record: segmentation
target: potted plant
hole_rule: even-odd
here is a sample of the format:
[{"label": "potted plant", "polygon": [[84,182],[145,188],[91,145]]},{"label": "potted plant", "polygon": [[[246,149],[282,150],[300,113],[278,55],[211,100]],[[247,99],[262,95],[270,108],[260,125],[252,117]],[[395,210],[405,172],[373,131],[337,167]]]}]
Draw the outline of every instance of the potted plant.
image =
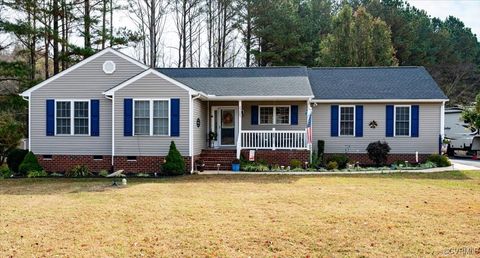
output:
[{"label": "potted plant", "polygon": [[209,143],[210,148],[214,147],[214,143],[217,139],[217,133],[213,131],[210,131],[208,135]]},{"label": "potted plant", "polygon": [[238,159],[234,159],[232,162],[232,171],[237,172],[241,171],[240,170],[240,160]]},{"label": "potted plant", "polygon": [[199,159],[195,161],[195,167],[197,171],[202,172],[204,171],[205,164],[203,160]]}]

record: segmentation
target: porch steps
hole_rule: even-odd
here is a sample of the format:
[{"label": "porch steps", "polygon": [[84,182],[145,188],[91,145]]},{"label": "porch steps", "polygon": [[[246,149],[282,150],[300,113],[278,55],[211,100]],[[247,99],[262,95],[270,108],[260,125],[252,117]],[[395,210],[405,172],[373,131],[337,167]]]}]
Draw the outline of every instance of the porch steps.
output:
[{"label": "porch steps", "polygon": [[[231,163],[236,157],[236,150],[214,149],[203,149],[200,155],[200,159],[204,160],[205,166],[205,170],[231,170]],[[217,164],[220,164],[220,167],[217,168]]]}]

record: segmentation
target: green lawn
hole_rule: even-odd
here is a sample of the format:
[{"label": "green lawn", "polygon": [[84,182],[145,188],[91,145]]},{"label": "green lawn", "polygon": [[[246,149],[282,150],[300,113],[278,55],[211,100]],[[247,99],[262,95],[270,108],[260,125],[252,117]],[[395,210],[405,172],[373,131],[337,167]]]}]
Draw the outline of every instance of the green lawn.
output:
[{"label": "green lawn", "polygon": [[339,256],[440,256],[452,248],[476,248],[480,252],[480,172],[447,172],[431,174],[400,174],[333,176],[258,175],[189,176],[163,179],[129,179],[128,187],[112,188],[108,179],[16,179],[0,180],[0,253],[4,256],[75,256],[166,256],[277,257],[334,255]]}]

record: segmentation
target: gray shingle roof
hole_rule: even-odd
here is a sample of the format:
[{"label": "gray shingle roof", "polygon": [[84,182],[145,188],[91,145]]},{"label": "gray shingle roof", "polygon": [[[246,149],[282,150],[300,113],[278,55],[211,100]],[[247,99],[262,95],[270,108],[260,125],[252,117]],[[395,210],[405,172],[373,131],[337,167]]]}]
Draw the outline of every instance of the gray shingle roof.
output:
[{"label": "gray shingle roof", "polygon": [[422,67],[366,67],[364,68],[314,68],[308,69],[308,75],[315,98],[324,100],[333,99],[448,99],[427,71]]},{"label": "gray shingle roof", "polygon": [[304,67],[255,67],[253,68],[157,68],[156,70],[186,85],[195,90],[203,92],[210,95],[223,96],[313,96],[313,94],[308,80],[307,69]]}]

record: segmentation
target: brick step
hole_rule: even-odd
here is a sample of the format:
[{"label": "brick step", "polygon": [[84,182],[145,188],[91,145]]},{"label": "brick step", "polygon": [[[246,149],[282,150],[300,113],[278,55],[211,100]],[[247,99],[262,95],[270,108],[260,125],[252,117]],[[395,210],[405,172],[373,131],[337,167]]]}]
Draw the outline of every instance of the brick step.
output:
[{"label": "brick step", "polygon": [[234,157],[200,157],[202,160],[207,161],[230,161],[230,162],[234,160],[236,158]]},{"label": "brick step", "polygon": [[206,149],[202,150],[202,154],[235,154],[236,152],[236,150],[204,150]]}]

